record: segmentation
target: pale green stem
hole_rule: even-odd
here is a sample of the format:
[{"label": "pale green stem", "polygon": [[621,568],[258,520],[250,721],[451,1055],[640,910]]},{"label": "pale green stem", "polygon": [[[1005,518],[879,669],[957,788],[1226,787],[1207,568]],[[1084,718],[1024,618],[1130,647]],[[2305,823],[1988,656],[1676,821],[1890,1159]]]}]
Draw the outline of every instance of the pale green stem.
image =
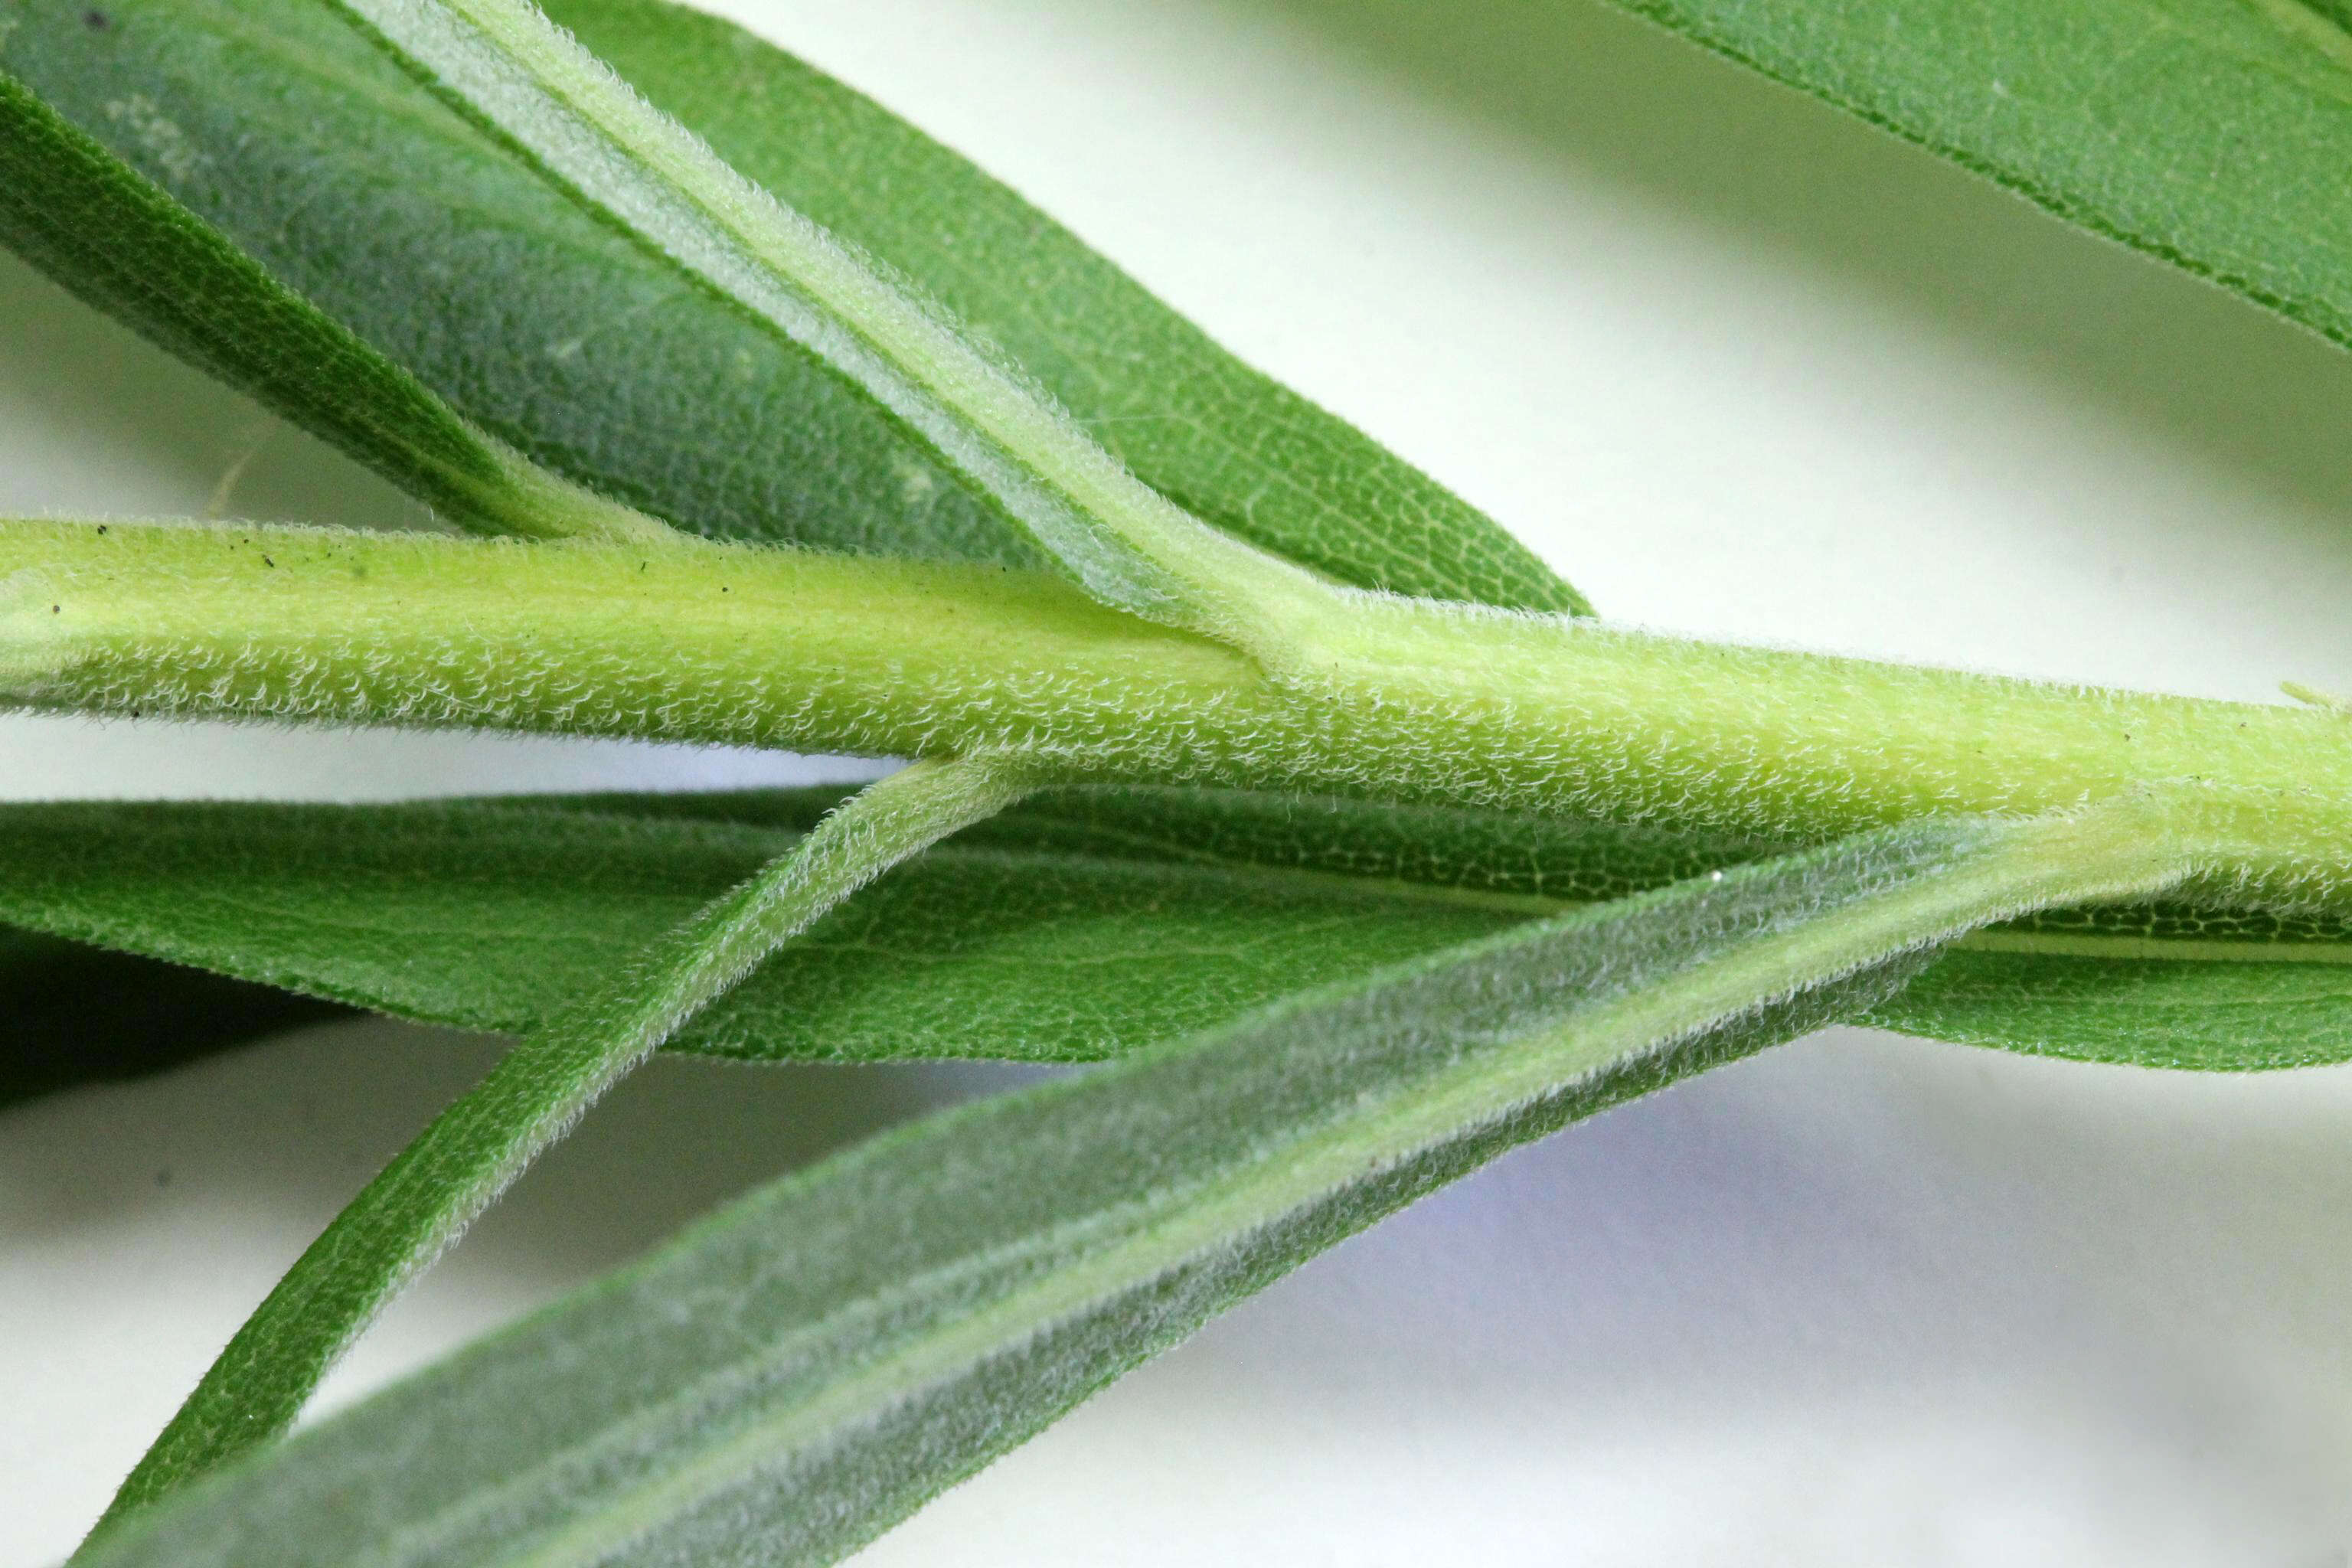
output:
[{"label": "pale green stem", "polygon": [[1256,648],[1280,626],[1266,614],[1313,590],[1309,576],[1207,526],[1137,479],[1021,374],[991,360],[953,323],[869,259],[735,171],[683,126],[660,112],[526,0],[341,0],[441,89],[517,142],[569,189],[817,359],[880,405],[1040,540],[1097,597],[1132,612]]},{"label": "pale green stem", "polygon": [[778,946],[889,867],[943,837],[1009,806],[1045,777],[1030,759],[978,755],[945,763],[919,763],[869,787],[828,816],[798,847],[656,941],[633,963],[530,1035],[394,1160],[310,1247],[239,1331],[118,1492],[92,1538],[152,1500],[287,1430],[324,1373],[368,1323],[604,1092]]},{"label": "pale green stem", "polygon": [[2282,908],[2352,908],[2352,733],[2335,714],[2069,687],[1683,639],[1603,625],[1326,589],[1282,634],[1305,654],[1279,677],[1223,644],[1109,611],[1050,576],[698,543],[547,546],[302,529],[19,523],[0,526],[0,690],[25,703],[100,712],[217,714],[370,723],[513,728],[908,755],[1011,749],[1085,757],[1097,777],[1307,790],[1729,829],[1796,843],[1937,813],[2037,814],[2145,793],[2179,797],[2215,844],[2198,892]]}]

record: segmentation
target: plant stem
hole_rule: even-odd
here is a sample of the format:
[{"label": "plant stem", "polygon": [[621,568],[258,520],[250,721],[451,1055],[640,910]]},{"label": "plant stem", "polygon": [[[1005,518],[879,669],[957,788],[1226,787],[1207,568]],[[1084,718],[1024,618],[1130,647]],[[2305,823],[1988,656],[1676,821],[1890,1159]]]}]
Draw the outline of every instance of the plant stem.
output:
[{"label": "plant stem", "polygon": [[535,545],[310,529],[22,523],[0,525],[0,688],[23,704],[97,712],[215,714],[372,723],[512,728],[921,756],[1011,749],[1084,758],[1096,777],[1294,789],[1601,816],[1811,842],[1927,814],[2046,812],[2143,793],[2175,801],[2182,830],[2207,847],[2196,894],[2289,909],[2352,908],[2352,733],[2335,714],[2077,688],[1684,639],[1580,621],[1321,589],[1271,641],[1299,651],[1268,666],[1209,638],[1109,611],[1055,577],[700,543]]},{"label": "plant stem", "polygon": [[602,1094],[774,949],[886,869],[940,838],[1008,806],[1043,779],[1024,758],[974,757],[914,766],[884,779],[841,805],[795,848],[656,940],[605,984],[583,995],[507,1055],[478,1086],[448,1108],[342,1211],[245,1323],[117,1493],[92,1538],[169,1491],[286,1431],[324,1373],[368,1323]]}]

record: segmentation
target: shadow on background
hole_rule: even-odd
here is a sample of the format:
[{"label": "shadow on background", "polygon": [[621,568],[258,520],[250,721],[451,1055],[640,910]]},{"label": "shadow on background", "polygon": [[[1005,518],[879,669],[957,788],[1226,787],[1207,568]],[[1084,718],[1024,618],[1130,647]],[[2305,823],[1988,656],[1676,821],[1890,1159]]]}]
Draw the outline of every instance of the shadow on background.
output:
[{"label": "shadow on background", "polygon": [[[387,1160],[486,1071],[509,1042],[369,1017],[303,1028],[139,1082],[70,1091],[17,1108],[0,1143],[0,1249],[138,1221],[142,1209],[214,1226],[235,1215],[279,1216],[288,1231],[306,1236],[327,1222]],[[1036,1079],[1042,1069],[974,1063],[761,1067],[660,1057],[627,1079],[492,1210],[456,1258],[460,1265],[520,1277],[527,1289],[552,1289],[622,1263],[732,1196],[898,1121],[979,1092]]]},{"label": "shadow on background", "polygon": [[77,300],[4,248],[0,253],[0,407],[8,411],[0,443],[37,443],[69,433],[75,447],[124,452],[145,491],[137,496],[110,494],[102,474],[66,500],[72,510],[130,513],[167,506],[176,514],[204,514],[218,498],[222,516],[360,526],[416,525],[427,521],[427,511],[383,479]]},{"label": "shadow on background", "polygon": [[1582,0],[1466,0],[1430,6],[1414,0],[1216,0],[1299,22],[1454,113],[1496,125],[1549,156],[1624,189],[1651,205],[1859,289],[1958,339],[1971,340],[2235,470],[2268,494],[2352,521],[2352,355],[2214,287],[2063,224],[1997,187],[1852,118],[1713,56],[1648,23]]}]

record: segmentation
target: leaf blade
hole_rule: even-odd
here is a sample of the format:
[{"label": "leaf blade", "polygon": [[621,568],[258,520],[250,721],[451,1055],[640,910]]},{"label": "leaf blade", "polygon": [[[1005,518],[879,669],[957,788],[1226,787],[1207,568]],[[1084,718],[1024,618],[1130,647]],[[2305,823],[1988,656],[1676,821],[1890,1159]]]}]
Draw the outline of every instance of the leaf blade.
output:
[{"label": "leaf blade", "polygon": [[[121,0],[96,32],[69,9],[0,0],[7,65],[65,117],[484,428],[543,465],[675,524],[717,536],[1034,568],[1038,552],[919,450],[863,412],[829,378],[589,218],[426,92],[327,7],[288,0]],[[677,6],[562,12],[669,85],[670,104],[922,288],[972,311],[1149,483],[1237,533],[1361,585],[1544,609],[1581,609],[1583,602],[1503,530],[1361,434],[1243,365],[1045,216],[904,122],[739,29]],[[918,174],[961,226],[984,229],[1003,267],[1071,281],[1082,301],[1066,310],[1032,289],[976,296],[947,232],[906,224],[904,194],[858,178],[876,166]],[[719,121],[737,101],[810,133],[806,144]],[[1179,434],[1123,441],[1143,406],[1161,412]],[[724,70],[728,94],[679,93],[701,73]],[[170,126],[178,156],[161,155],[137,125]],[[137,124],[107,106],[145,103]]]},{"label": "leaf blade", "polygon": [[1530,610],[1591,614],[1591,605],[1513,539],[1457,498],[1351,427],[1240,362],[1003,185],[866,99],[730,23],[664,0],[558,0],[547,13],[738,168],[842,237],[904,272],[1038,380],[1097,438],[1155,488],[1218,527],[1356,585]]},{"label": "leaf blade", "polygon": [[911,766],[852,796],[788,851],[636,951],[581,991],[440,1115],[345,1207],[242,1326],[117,1492],[92,1534],[95,1540],[181,1488],[283,1434],[334,1363],[392,1299],[421,1274],[520,1173],[612,1086],[765,956],[889,867],[958,827],[994,812],[1032,788],[1034,771],[1016,759],[978,757]]},{"label": "leaf blade", "polygon": [[[1034,1061],[1097,1060],[1222,1025],[1280,997],[1487,935],[1577,902],[1611,899],[1759,858],[1773,847],[1557,819],[1211,791],[1143,788],[1039,796],[911,861],[836,911],[687,1028],[669,1048],[752,1060],[872,1060],[991,1054]],[[524,1032],[630,952],[640,932],[673,924],[791,844],[843,798],[836,789],[533,797],[353,807],[110,804],[0,807],[0,920],[431,1023]],[[2244,1070],[2340,1059],[2352,1048],[2352,1002],[2326,966],[2219,963],[2170,946],[2090,960],[2046,951],[1991,958],[1990,932],[1952,949],[1870,1021],[1937,1038],[2147,1065]],[[40,1088],[65,1087],[100,1070],[179,1059],[161,1036],[113,1044],[58,1016],[35,1072]],[[2036,922],[2035,930],[2211,931],[2231,918],[2212,910],[2122,911]],[[82,951],[83,985],[108,997],[159,984],[142,963]],[[2280,922],[2239,918],[2236,940],[2255,941]],[[2294,937],[2307,952],[2341,936],[2316,929]]]},{"label": "leaf blade", "polygon": [[[733,808],[756,820],[629,820],[611,798],[560,812],[511,804],[421,804],[417,806],[226,806],[222,804],[87,804],[0,808],[0,920],[436,1023],[527,1031],[635,948],[642,931],[668,926],[793,844],[838,795],[832,792]],[[1214,1024],[1281,993],[1501,929],[1524,917],[1525,905],[1483,905],[1252,868],[1109,858],[1097,819],[1045,843],[1025,825],[916,860],[839,910],[689,1028],[677,1047],[761,1060],[961,1056],[978,1046],[1039,1061],[1102,1057]],[[1152,798],[1135,816],[1165,826],[1168,805]],[[679,810],[676,797],[651,797],[648,809]]]},{"label": "leaf blade", "polygon": [[15,77],[0,69],[0,237],[79,297],[122,318],[159,343],[310,428],[471,527],[544,537],[635,535],[649,524],[538,469],[457,415],[404,370],[331,319],[51,109]]},{"label": "leaf blade", "polygon": [[2179,874],[2107,824],[1916,824],[1521,930],[1263,1014],[1234,1028],[919,1125],[755,1195],[633,1270],[318,1429],[100,1548],[94,1563],[280,1562],[291,1552],[383,1562],[570,1563],[710,1560],[754,1542],[767,1563],[828,1562],[1218,1310],[1370,1219],[1515,1143],[1610,1100],[1848,1008],[1899,956],[1977,921],[2041,900],[2146,891]]},{"label": "leaf blade", "polygon": [[1830,4],[1722,0],[1617,0],[1624,8],[1985,175],[2061,217],[2202,277],[2347,345],[2352,340],[2352,226],[2337,194],[2341,169],[2352,151],[2352,38],[2333,11],[2284,0],[2079,0],[1990,11],[1956,0],[1831,0]]},{"label": "leaf blade", "polygon": [[2259,957],[2221,956],[2186,942],[2149,942],[2144,951],[2112,956],[1966,944],[1946,953],[1903,993],[1882,1001],[1861,1021],[1914,1035],[2024,1053],[2168,1068],[2229,1071],[2274,1070],[2337,1063],[2352,1055],[2352,943],[2304,944]]},{"label": "leaf blade", "polygon": [[1312,575],[1212,527],[1138,479],[1027,376],[903,279],[735,169],[688,128],[660,110],[528,0],[335,0],[444,99],[518,150],[552,184],[814,361],[946,466],[1101,605],[1265,653],[1288,653],[1284,622],[1324,599]]}]

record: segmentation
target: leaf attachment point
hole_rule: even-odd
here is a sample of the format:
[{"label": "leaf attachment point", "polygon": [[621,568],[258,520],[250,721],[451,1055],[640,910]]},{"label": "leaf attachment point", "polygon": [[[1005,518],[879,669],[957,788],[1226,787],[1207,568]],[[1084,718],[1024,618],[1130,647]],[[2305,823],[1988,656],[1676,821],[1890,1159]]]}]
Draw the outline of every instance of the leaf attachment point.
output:
[{"label": "leaf attachment point", "polygon": [[475,531],[532,537],[660,542],[670,536],[664,525],[538,467],[454,411],[413,375],[285,285],[159,187],[121,163],[5,71],[0,71],[0,236],[86,300],[123,317],[149,337],[331,441]]},{"label": "leaf attachment point", "polygon": [[1004,808],[1044,780],[1032,759],[977,756],[915,764],[862,791],[826,817],[798,847],[653,942],[637,959],[517,1047],[475,1088],[436,1120],[334,1220],[242,1327],[118,1493],[90,1538],[96,1542],[149,1503],[288,1430],[320,1379],[365,1326],[604,1092],[773,950],[888,868],[947,835]]},{"label": "leaf attachment point", "polygon": [[1134,477],[1017,371],[1000,363],[935,308],[866,257],[737,172],[523,0],[339,0],[455,103],[528,152],[553,179],[818,360],[902,425],[1023,527],[1095,598],[1129,612],[1249,647],[1264,639],[1268,615],[1319,595],[1315,578],[1210,527]]},{"label": "leaf attachment point", "polygon": [[1340,1238],[1509,1147],[1633,1095],[1868,1005],[1937,943],[1980,922],[2051,903],[2146,896],[2175,882],[2189,863],[2182,839],[2131,807],[2070,818],[1917,822],[1531,925],[1273,1007],[1236,1026],[916,1125],[743,1199],[654,1257],[190,1494],[100,1546],[92,1567],[246,1568],[352,1559],[390,1540],[410,1563],[572,1565],[734,1561],[812,1564],[835,1561],[1214,1313]]}]

